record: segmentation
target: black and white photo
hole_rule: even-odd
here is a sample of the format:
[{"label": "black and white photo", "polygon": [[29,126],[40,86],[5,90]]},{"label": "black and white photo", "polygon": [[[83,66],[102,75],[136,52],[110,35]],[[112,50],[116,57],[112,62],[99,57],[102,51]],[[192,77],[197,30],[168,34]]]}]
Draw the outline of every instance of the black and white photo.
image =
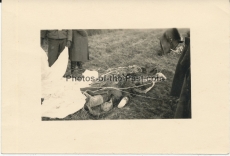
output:
[{"label": "black and white photo", "polygon": [[42,117],[42,121],[53,120],[103,120],[136,119],[155,119],[192,118],[191,102],[190,39],[190,28],[169,28],[167,29],[84,29],[60,30],[56,29],[50,30],[41,30],[42,80],[42,95],[41,99]]}]

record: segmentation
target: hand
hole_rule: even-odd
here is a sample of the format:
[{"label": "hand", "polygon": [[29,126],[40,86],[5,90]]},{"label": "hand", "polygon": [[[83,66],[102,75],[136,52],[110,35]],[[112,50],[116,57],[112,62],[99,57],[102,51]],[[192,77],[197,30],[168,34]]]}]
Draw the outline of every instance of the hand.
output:
[{"label": "hand", "polygon": [[66,47],[67,46],[69,49],[71,45],[71,40],[70,42],[68,39]]}]

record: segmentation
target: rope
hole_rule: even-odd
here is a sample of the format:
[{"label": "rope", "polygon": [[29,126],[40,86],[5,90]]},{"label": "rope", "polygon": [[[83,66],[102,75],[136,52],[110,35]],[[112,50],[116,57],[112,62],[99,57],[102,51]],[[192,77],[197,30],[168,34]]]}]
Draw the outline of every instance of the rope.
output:
[{"label": "rope", "polygon": [[137,94],[132,93],[120,90],[122,91],[120,92],[124,92],[127,93],[141,97],[152,99],[157,100],[161,100],[163,99],[149,97],[148,96],[144,96]]},{"label": "rope", "polygon": [[[154,82],[150,83],[149,83],[137,86],[129,87],[122,88],[112,87],[89,87],[92,88],[97,88],[102,89],[100,88],[107,89],[119,89],[117,90],[125,89],[123,90],[128,89],[137,88],[148,85],[153,83]],[[156,82],[158,82],[157,80]]]},{"label": "rope", "polygon": [[146,84],[137,86],[129,87],[122,88],[112,87],[89,87],[92,88],[98,88],[109,89],[114,89],[121,90],[125,89],[123,90],[128,89],[137,88],[151,84],[153,83],[148,83]]},{"label": "rope", "polygon": [[[109,87],[89,87],[92,88],[100,88],[100,90],[103,89],[109,89],[107,88],[112,89],[118,90],[122,92],[127,93],[141,97],[152,99],[157,100],[161,100],[163,99],[149,97],[147,96],[143,96],[138,94],[132,93],[125,91],[122,90],[125,89],[136,88],[140,87],[150,84],[150,83],[147,84],[138,86],[130,87],[123,88]],[[94,91],[92,92],[95,92],[100,91],[98,90]]]},{"label": "rope", "polygon": [[[137,94],[132,93],[124,91],[123,90],[135,88],[137,88],[151,84],[156,83],[152,81],[153,82],[137,86],[129,87],[122,88],[112,87],[89,87],[92,88],[96,88],[100,89],[92,92],[96,92],[104,89],[113,89],[118,90],[122,92],[127,93],[141,97],[152,99],[157,100],[161,100],[157,98],[147,97],[149,96],[144,96]],[[102,75],[105,75],[109,74],[113,72],[118,72],[118,69],[128,69],[128,67],[120,67],[116,68],[111,68],[107,69],[110,71],[105,74]],[[82,93],[84,93],[83,91]]]}]

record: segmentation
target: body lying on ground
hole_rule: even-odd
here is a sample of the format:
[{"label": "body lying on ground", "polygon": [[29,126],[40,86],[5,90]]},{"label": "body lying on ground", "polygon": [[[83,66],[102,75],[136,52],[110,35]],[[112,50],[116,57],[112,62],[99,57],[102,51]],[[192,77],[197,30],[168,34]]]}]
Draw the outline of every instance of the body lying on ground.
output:
[{"label": "body lying on ground", "polygon": [[[162,73],[159,73],[155,74],[155,79],[149,80],[136,81],[132,81],[131,79],[120,81],[112,81],[95,82],[94,85],[92,83],[92,87],[80,88],[83,93],[87,98],[84,107],[85,110],[89,111],[90,114],[95,115],[99,115],[101,114],[95,111],[94,112],[94,107],[101,105],[101,109],[104,110],[108,111],[112,109],[114,105],[118,105],[120,101],[124,98],[129,99],[131,98],[133,94],[145,94],[150,90],[152,89],[156,82],[162,81],[166,80],[166,78]],[[141,70],[136,70],[141,68],[137,67],[131,67],[131,66],[125,71],[129,71],[124,73],[124,69],[120,68],[122,69],[122,73],[126,76],[130,76],[136,73],[135,72],[141,72]],[[130,68],[134,69],[130,71]],[[115,72],[119,73],[119,70]]]}]

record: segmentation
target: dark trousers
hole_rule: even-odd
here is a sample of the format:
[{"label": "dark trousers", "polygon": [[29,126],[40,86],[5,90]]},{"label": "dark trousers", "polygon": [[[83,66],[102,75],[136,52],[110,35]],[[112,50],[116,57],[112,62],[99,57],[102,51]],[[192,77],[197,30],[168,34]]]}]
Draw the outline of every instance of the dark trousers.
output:
[{"label": "dark trousers", "polygon": [[61,52],[65,49],[66,43],[66,39],[50,39],[49,37],[48,42],[48,59],[49,67],[51,67],[55,62],[58,58]]}]

